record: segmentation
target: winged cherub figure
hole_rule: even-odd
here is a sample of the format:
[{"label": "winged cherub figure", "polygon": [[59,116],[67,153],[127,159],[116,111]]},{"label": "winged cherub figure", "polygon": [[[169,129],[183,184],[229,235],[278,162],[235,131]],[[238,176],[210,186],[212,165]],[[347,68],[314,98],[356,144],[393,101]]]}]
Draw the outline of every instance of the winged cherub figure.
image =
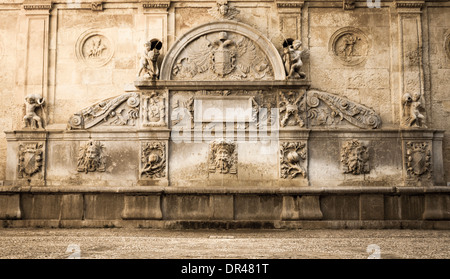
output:
[{"label": "winged cherub figure", "polygon": [[303,63],[302,59],[309,57],[309,50],[301,50],[302,42],[299,40],[293,40],[292,43],[285,46],[283,56],[283,61],[285,65],[286,75],[287,73],[287,78],[299,78],[303,79],[306,78],[306,74],[300,70],[302,69]]}]

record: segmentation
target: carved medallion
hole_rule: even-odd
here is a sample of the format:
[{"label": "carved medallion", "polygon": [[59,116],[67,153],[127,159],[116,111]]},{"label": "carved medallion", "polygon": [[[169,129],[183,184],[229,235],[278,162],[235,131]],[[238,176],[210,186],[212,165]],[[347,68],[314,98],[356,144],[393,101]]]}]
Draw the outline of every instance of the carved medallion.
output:
[{"label": "carved medallion", "polygon": [[209,166],[209,172],[212,173],[233,174],[237,174],[237,148],[234,142],[222,139],[214,140],[210,145]]},{"label": "carved medallion", "polygon": [[77,171],[86,173],[91,172],[105,172],[105,159],[103,154],[104,148],[103,144],[98,141],[91,140],[84,145],[80,147],[77,165]]},{"label": "carved medallion", "polygon": [[406,170],[408,178],[414,178],[419,179],[426,174],[428,179],[431,178],[431,171],[432,173],[431,164],[431,148],[428,143],[424,142],[414,142],[408,141],[410,142],[406,142]]},{"label": "carved medallion", "polygon": [[189,44],[180,54],[172,70],[173,79],[178,80],[224,80],[228,79],[235,80],[264,80],[273,78],[273,72],[263,52],[248,38],[236,33],[228,32],[216,32],[202,36]]},{"label": "carved medallion", "polygon": [[279,92],[280,100],[279,104],[280,118],[280,124],[282,127],[291,126],[295,126],[304,127],[305,125],[304,120],[300,116],[301,112],[305,112],[304,103],[304,98],[305,92],[288,91],[288,92]]},{"label": "carved medallion", "polygon": [[367,146],[363,145],[360,141],[354,139],[344,143],[341,149],[341,160],[343,167],[344,173],[351,173],[355,175],[364,174],[370,172],[369,167],[369,154]]},{"label": "carved medallion", "polygon": [[141,169],[140,173],[142,177],[152,178],[150,179],[165,177],[166,175],[166,144],[163,142],[144,142],[141,146]]},{"label": "carved medallion", "polygon": [[306,178],[306,169],[302,166],[302,162],[306,160],[307,156],[306,142],[284,142],[280,144],[280,177],[284,179],[291,179],[295,178],[300,175]]},{"label": "carved medallion", "polygon": [[369,41],[366,35],[360,30],[356,28],[350,27],[346,27],[336,31],[332,36],[329,43],[329,48],[330,54],[345,65],[356,65],[362,62],[367,58],[369,47]]},{"label": "carved medallion", "polygon": [[141,116],[142,114],[142,125],[146,127],[162,126],[166,126],[166,111],[165,99],[162,93],[153,92],[149,95],[142,95],[142,105],[141,107],[142,111]]},{"label": "carved medallion", "polygon": [[108,63],[111,59],[114,53],[113,45],[109,39],[99,31],[95,30],[88,30],[79,37],[76,44],[75,48],[76,54],[78,59],[86,63],[87,65],[95,67],[99,67],[103,66]]},{"label": "carved medallion", "polygon": [[43,148],[44,144],[39,142],[40,143],[24,143],[19,145],[19,153],[18,178],[31,178],[34,174],[39,173],[42,169],[44,152]]}]

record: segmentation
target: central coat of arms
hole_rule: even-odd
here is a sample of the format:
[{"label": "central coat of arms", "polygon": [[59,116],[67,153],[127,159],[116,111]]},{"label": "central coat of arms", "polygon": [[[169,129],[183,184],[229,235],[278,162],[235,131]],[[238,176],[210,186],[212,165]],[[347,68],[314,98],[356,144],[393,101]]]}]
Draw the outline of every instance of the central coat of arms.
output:
[{"label": "central coat of arms", "polygon": [[213,50],[211,53],[212,71],[218,75],[218,76],[223,77],[233,71],[236,65],[236,58],[235,43],[231,40],[229,40],[226,32],[221,32],[219,40],[214,41],[213,46]]},{"label": "central coat of arms", "polygon": [[272,70],[268,61],[263,56],[260,49],[250,40],[246,37],[235,34],[229,34],[229,32],[222,31],[214,34],[209,34],[201,37],[189,45],[181,55],[173,67],[172,74],[175,79],[191,79],[198,80],[213,79],[213,80],[226,78],[233,79],[268,79],[273,77]]}]

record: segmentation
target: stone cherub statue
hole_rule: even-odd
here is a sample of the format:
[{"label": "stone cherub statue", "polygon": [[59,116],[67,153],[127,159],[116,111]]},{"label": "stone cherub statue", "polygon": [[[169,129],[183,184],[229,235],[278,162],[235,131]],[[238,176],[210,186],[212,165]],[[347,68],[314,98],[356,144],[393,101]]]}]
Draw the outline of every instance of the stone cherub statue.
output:
[{"label": "stone cherub statue", "polygon": [[405,121],[405,125],[411,127],[426,127],[424,124],[425,116],[420,111],[424,109],[423,104],[424,103],[422,94],[419,92],[412,94],[408,93],[404,94],[402,99],[403,109],[404,116],[406,116]]},{"label": "stone cherub statue", "polygon": [[137,75],[138,79],[144,72],[144,78],[150,78],[154,80],[158,78],[159,74],[159,68],[157,62],[158,58],[160,54],[160,50],[162,47],[162,42],[158,40],[154,39],[148,42],[144,43],[145,49],[140,61],[140,67]]},{"label": "stone cherub statue", "polygon": [[291,43],[286,40],[284,44],[283,59],[288,80],[289,79],[302,79],[306,78],[306,74],[300,70],[302,69],[303,63],[302,59],[309,57],[309,51],[301,49],[302,43],[300,40],[293,40]]},{"label": "stone cherub statue", "polygon": [[40,108],[43,109],[43,107],[45,100],[40,94],[30,94],[25,97],[25,108],[26,112],[24,118],[23,116],[24,128],[30,128],[34,129],[39,128],[43,128],[43,122],[41,117],[36,113],[36,109]]}]

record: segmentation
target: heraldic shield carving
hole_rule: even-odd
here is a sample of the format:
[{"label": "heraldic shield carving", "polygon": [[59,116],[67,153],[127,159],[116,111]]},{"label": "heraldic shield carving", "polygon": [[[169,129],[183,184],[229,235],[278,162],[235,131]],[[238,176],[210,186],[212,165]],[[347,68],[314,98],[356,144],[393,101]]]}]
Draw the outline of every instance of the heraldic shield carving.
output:
[{"label": "heraldic shield carving", "polygon": [[26,144],[21,144],[19,147],[19,178],[29,178],[35,174],[41,171],[43,163],[43,143],[28,143]]}]

